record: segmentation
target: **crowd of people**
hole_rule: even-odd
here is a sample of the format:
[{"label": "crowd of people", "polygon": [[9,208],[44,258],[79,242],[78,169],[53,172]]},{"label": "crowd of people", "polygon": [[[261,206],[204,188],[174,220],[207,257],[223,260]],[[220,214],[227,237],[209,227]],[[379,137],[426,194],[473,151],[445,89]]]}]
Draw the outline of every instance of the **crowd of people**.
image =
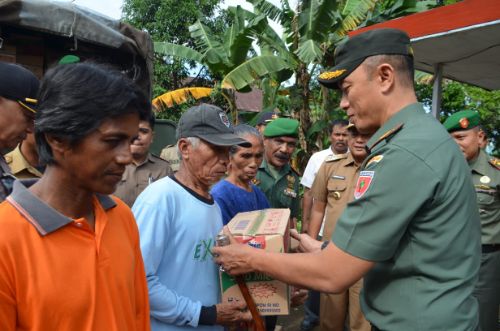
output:
[{"label": "crowd of people", "polygon": [[[299,121],[270,112],[261,116],[255,128],[245,124],[234,126],[220,107],[202,103],[183,112],[177,128],[177,143],[163,150],[168,162],[150,152],[155,122],[150,102],[137,85],[110,66],[88,62],[61,63],[48,70],[40,82],[31,72],[15,64],[0,63],[0,170],[0,330],[46,331],[51,330],[215,330],[252,328],[252,317],[244,302],[221,302],[219,267],[233,276],[257,271],[292,285],[291,305],[304,305],[305,314],[301,329],[307,331],[318,325],[321,330],[421,330],[497,330],[500,295],[500,175],[498,161],[485,154],[485,140],[477,111],[463,110],[439,124],[417,101],[413,85],[413,60],[409,37],[403,32],[392,28],[365,32],[342,43],[335,52],[335,66],[317,77],[324,87],[341,90],[341,106],[349,118],[328,123],[330,146],[312,156],[302,174],[290,164],[299,142]],[[225,225],[239,212],[289,207],[291,234],[298,242],[298,253],[270,253],[234,241]],[[231,238],[231,245],[217,248],[214,238],[222,231]],[[275,330],[277,316],[266,316],[266,330]],[[295,230],[301,218],[301,233]]]}]

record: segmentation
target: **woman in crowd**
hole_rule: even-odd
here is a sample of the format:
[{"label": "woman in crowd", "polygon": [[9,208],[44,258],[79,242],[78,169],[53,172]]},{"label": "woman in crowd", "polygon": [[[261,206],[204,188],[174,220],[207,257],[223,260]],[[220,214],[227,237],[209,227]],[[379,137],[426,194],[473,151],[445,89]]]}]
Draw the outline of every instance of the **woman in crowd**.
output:
[{"label": "woman in crowd", "polygon": [[250,142],[252,146],[247,148],[239,146],[233,146],[230,151],[230,163],[228,167],[228,177],[220,181],[212,188],[211,193],[221,209],[224,225],[228,223],[237,213],[241,212],[257,210],[269,208],[270,206],[264,194],[257,186],[252,183],[262,162],[264,152],[263,139],[256,128],[243,124],[235,127],[235,134],[244,139]]}]

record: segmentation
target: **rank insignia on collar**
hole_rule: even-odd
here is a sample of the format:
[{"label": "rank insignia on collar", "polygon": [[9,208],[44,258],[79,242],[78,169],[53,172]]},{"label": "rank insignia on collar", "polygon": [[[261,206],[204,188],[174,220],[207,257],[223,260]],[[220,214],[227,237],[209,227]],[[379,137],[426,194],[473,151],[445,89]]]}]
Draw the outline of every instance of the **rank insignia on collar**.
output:
[{"label": "rank insignia on collar", "polygon": [[359,176],[357,182],[354,194],[354,198],[357,199],[361,198],[366,192],[370,186],[373,180],[375,172],[373,171],[361,171]]},{"label": "rank insignia on collar", "polygon": [[259,180],[256,178],[255,178],[251,180],[252,184],[257,185],[261,184],[260,183],[260,180]]}]

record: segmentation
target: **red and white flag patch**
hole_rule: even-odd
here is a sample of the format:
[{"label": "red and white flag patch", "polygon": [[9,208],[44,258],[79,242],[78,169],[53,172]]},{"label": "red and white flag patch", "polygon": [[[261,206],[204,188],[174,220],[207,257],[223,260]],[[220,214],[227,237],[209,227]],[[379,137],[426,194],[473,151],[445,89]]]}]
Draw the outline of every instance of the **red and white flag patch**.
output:
[{"label": "red and white flag patch", "polygon": [[370,186],[370,185],[373,180],[375,172],[373,171],[361,171],[358,179],[354,193],[354,199],[358,199],[363,196]]}]

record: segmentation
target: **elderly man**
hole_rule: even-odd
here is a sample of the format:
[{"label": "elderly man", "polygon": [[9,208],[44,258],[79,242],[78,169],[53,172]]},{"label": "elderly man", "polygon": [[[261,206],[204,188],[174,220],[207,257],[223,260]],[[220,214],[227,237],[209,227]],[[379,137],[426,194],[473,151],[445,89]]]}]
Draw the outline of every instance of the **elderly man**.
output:
[{"label": "elderly man", "polygon": [[37,103],[36,96],[39,85],[38,79],[28,70],[18,65],[0,62],[0,168],[0,203],[11,192],[14,179],[9,168],[2,154],[15,148],[21,141],[25,139],[27,134],[33,132],[33,121],[35,116]]},{"label": "elderly man", "polygon": [[178,330],[195,327],[201,330],[222,330],[221,325],[252,319],[250,313],[242,311],[245,307],[244,303],[220,303],[220,297],[218,269],[212,260],[211,250],[216,236],[222,229],[222,215],[219,207],[209,193],[210,187],[224,176],[229,162],[229,150],[232,145],[251,146],[248,142],[235,135],[233,128],[226,115],[220,108],[205,103],[187,110],[181,117],[177,131],[177,146],[181,161],[179,170],[172,176],[161,179],[148,186],[138,198],[132,208],[138,222],[141,239],[141,247],[145,263],[151,309],[151,322],[153,331],[168,330]]},{"label": "elderly man", "polygon": [[155,118],[152,111],[148,119],[139,122],[139,130],[138,135],[131,144],[132,159],[132,163],[126,167],[122,180],[120,181],[114,194],[131,207],[140,193],[151,183],[172,173],[169,163],[163,159],[149,152],[149,149],[153,141]]},{"label": "elderly man", "polygon": [[147,286],[139,244],[139,233],[130,209],[122,202],[109,196],[115,189],[127,164],[131,162],[130,142],[136,136],[139,119],[150,113],[150,103],[137,86],[120,72],[95,64],[82,63],[76,64],[60,65],[48,71],[41,83],[35,133],[40,159],[47,167],[41,179],[35,182],[14,182],[13,192],[0,206],[0,331],[24,330],[31,331],[59,330],[94,331],[146,331],[150,329]]},{"label": "elderly man", "polygon": [[320,83],[331,88],[340,88],[342,95],[340,106],[346,111],[350,120],[362,134],[373,134],[367,144],[369,154],[362,166],[354,193],[354,200],[349,203],[337,223],[331,240],[322,245],[305,234],[297,235],[304,250],[318,250],[313,253],[297,254],[270,253],[241,244],[213,248],[217,260],[230,274],[240,274],[255,270],[291,284],[296,284],[326,292],[341,293],[364,276],[364,288],[361,297],[361,307],[373,330],[455,330],[478,330],[478,306],[472,292],[477,278],[480,253],[480,229],[475,194],[467,164],[456,145],[441,124],[428,114],[417,101],[413,85],[413,60],[409,37],[403,31],[392,29],[380,29],[366,32],[350,38],[336,49],[336,67],[318,76]]},{"label": "elderly man", "polygon": [[479,126],[480,122],[479,113],[475,111],[465,110],[451,115],[443,124],[460,148],[469,165],[477,196],[477,201],[481,223],[481,237],[482,249],[481,264],[479,272],[479,278],[475,288],[474,293],[479,303],[479,317],[482,331],[498,331],[498,322],[500,299],[500,165],[498,160],[488,156],[479,144],[482,134]]}]

